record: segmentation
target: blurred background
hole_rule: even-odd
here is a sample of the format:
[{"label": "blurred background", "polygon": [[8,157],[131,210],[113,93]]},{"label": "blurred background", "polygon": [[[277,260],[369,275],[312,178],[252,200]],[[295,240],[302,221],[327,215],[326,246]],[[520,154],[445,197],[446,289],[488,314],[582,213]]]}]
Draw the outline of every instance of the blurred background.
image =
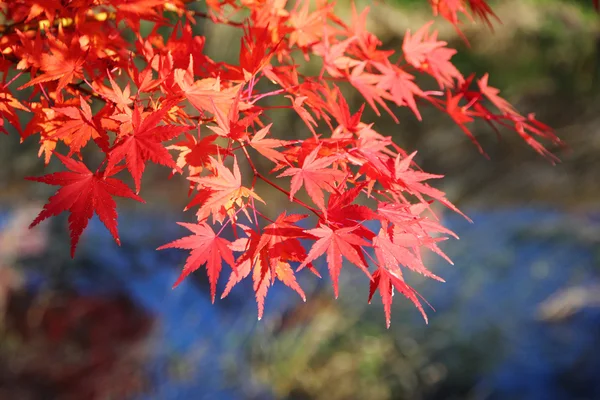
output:
[{"label": "blurred background", "polygon": [[[491,158],[487,161],[452,122],[437,111],[421,107],[424,122],[418,122],[408,110],[398,110],[401,124],[364,115],[409,152],[419,150],[416,160],[426,171],[447,176],[438,185],[458,207],[473,219],[473,225],[452,213],[443,214],[444,223],[461,237],[443,244],[455,266],[431,256],[429,264],[447,283],[407,278],[435,309],[426,325],[415,308],[400,298],[393,306],[391,329],[386,330],[379,298],[367,305],[368,287],[363,275],[343,271],[339,299],[335,301],[328,279],[300,281],[309,298],[305,304],[288,288],[276,285],[267,296],[265,317],[258,323],[251,284],[236,288],[229,297],[211,305],[206,277],[200,271],[171,291],[185,258],[185,251],[154,251],[157,247],[185,234],[174,222],[194,217],[181,211],[186,204],[186,182],[177,178],[167,181],[169,170],[149,167],[141,194],[149,204],[119,203],[121,247],[117,247],[96,218],[84,235],[74,261],[69,258],[66,213],[31,230],[26,229],[54,188],[25,181],[21,178],[45,173],[34,139],[19,145],[18,134],[0,137],[0,399],[516,399],[600,399],[600,90],[600,20],[589,0],[507,0],[490,2],[503,23],[491,33],[482,25],[464,25],[471,45],[468,49],[447,22],[436,19],[440,38],[459,50],[455,60],[463,74],[490,72],[490,82],[523,113],[535,112],[540,120],[554,127],[570,148],[557,154],[563,162],[553,167],[509,131],[500,139],[483,124],[472,129]],[[389,48],[399,49],[406,29],[416,30],[433,17],[425,0],[389,0],[371,5],[370,27]],[[207,50],[213,59],[233,59],[240,39],[235,30],[201,22],[196,32],[207,36]],[[288,135],[305,135],[302,122],[283,112],[273,116],[274,128]],[[350,17],[350,2],[338,0],[339,14]],[[268,200],[282,210],[290,204],[280,197]],[[349,99],[355,111],[361,101],[357,95]],[[359,10],[369,2],[356,1]]]}]

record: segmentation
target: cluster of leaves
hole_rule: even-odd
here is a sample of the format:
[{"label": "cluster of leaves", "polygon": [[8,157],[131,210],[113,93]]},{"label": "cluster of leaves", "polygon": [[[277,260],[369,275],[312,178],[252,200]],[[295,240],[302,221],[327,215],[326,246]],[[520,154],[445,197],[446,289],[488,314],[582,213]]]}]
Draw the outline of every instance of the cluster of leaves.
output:
[{"label": "cluster of leaves", "polygon": [[[469,126],[478,118],[493,127],[513,130],[537,151],[554,160],[539,140],[560,144],[553,131],[530,115],[522,116],[488,84],[488,77],[463,76],[451,62],[456,52],[438,38],[430,23],[413,33],[407,32],[400,51],[384,49],[377,37],[366,29],[368,8],[359,12],[354,6],[349,24],[336,16],[334,2],[299,0],[293,5],[284,0],[206,0],[202,11],[186,0],[159,1],[151,0],[19,0],[0,3],[5,22],[0,28],[0,69],[3,79],[0,89],[0,114],[20,133],[22,140],[36,136],[46,165],[55,156],[68,169],[30,180],[61,186],[31,225],[68,210],[73,252],[89,220],[95,212],[119,244],[115,197],[125,197],[141,202],[140,191],[146,163],[160,164],[188,178],[191,199],[186,209],[196,208],[197,223],[180,223],[193,234],[161,247],[191,250],[178,283],[189,274],[205,265],[213,299],[224,262],[230,275],[223,297],[242,279],[253,279],[260,319],[268,289],[278,280],[305,297],[295,275],[304,268],[319,276],[313,262],[324,255],[336,294],[344,258],[364,272],[370,282],[370,298],[379,290],[389,326],[393,291],[398,291],[411,300],[426,317],[416,292],[403,279],[407,269],[441,281],[424,266],[421,253],[425,248],[444,256],[437,243],[453,234],[440,224],[430,208],[433,201],[459,212],[441,192],[427,183],[441,176],[423,172],[408,154],[362,118],[364,106],[352,113],[339,87],[354,88],[378,116],[383,109],[397,121],[393,109],[406,106],[421,120],[418,104],[431,104],[447,115],[475,142]],[[196,24],[225,24],[241,33],[238,63],[212,60],[203,49],[208,38],[193,33]],[[464,18],[479,19],[490,25],[496,17],[484,0],[430,0],[433,10],[459,29]],[[306,125],[306,139],[296,140],[274,137],[268,117],[283,107],[294,111]],[[308,213],[271,215],[255,186],[263,180]],[[300,67],[301,61],[318,60],[322,66],[319,76],[305,76]],[[93,149],[104,157],[97,169],[90,169],[82,157]],[[417,76],[431,77],[432,90],[426,90],[414,83]],[[134,180],[135,192],[116,175],[126,169]],[[150,21],[155,28],[145,36],[140,33],[140,21]],[[268,174],[256,167],[261,157],[274,165]],[[19,112],[33,114],[26,126],[19,126]],[[302,225],[310,214],[316,223],[311,230]],[[24,74],[31,79],[19,88],[14,82]],[[237,239],[231,242],[223,234],[227,226]],[[249,176],[243,177],[240,162],[247,164]],[[266,100],[275,97],[284,105],[273,106]],[[296,196],[304,191],[308,195],[305,202]],[[309,241],[308,253],[301,241]]]}]

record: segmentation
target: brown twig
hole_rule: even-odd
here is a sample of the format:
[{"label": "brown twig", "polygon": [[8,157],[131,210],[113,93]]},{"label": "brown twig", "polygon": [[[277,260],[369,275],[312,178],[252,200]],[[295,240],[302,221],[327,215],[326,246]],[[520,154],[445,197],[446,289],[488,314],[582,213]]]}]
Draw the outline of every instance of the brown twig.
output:
[{"label": "brown twig", "polygon": [[219,24],[223,24],[231,26],[240,28],[244,26],[243,22],[239,22],[231,21],[219,18],[215,16],[210,15],[207,13],[199,11],[192,11],[193,15],[202,18],[208,19],[215,23]]}]

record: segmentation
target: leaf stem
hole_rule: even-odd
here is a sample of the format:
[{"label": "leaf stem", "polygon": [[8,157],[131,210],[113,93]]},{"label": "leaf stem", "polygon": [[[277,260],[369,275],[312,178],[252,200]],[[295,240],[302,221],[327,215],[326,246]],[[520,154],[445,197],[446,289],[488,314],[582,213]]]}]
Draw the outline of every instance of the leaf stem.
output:
[{"label": "leaf stem", "polygon": [[[276,189],[285,194],[289,199],[290,195],[290,192],[284,189],[280,186],[269,179],[259,172],[252,161],[250,156],[245,146],[241,146],[244,153],[255,176]],[[294,197],[290,200],[304,207],[312,212],[320,219],[323,218],[318,211],[314,208],[308,205],[302,201]]]}]

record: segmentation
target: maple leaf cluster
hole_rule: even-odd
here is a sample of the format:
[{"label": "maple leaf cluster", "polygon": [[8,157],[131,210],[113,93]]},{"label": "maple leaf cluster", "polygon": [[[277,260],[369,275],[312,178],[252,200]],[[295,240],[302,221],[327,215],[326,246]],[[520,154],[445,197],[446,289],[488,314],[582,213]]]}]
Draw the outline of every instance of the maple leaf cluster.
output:
[{"label": "maple leaf cluster", "polygon": [[[359,12],[353,5],[351,22],[344,22],[336,15],[333,1],[215,0],[200,2],[206,11],[197,11],[199,2],[142,0],[18,0],[0,3],[5,22],[0,26],[1,122],[8,121],[24,140],[34,137],[46,165],[55,156],[67,170],[29,179],[60,187],[31,225],[68,210],[73,255],[82,232],[95,212],[119,244],[115,196],[139,201],[146,164],[162,165],[189,180],[190,208],[196,211],[197,223],[180,223],[193,234],[163,246],[191,251],[176,285],[203,265],[208,275],[213,302],[223,268],[230,275],[222,298],[242,279],[252,279],[261,318],[268,289],[278,281],[305,297],[296,276],[303,268],[320,277],[315,261],[324,257],[336,296],[344,260],[363,271],[370,283],[369,299],[379,291],[389,327],[393,292],[401,292],[426,316],[417,292],[404,281],[408,270],[439,280],[423,263],[422,250],[429,250],[445,257],[437,243],[454,234],[442,226],[430,208],[435,201],[459,213],[442,192],[428,183],[442,176],[422,172],[409,154],[363,119],[364,106],[352,113],[340,88],[355,89],[378,116],[382,110],[397,120],[393,110],[406,106],[421,120],[419,108],[429,103],[447,115],[476,143],[469,126],[478,119],[493,127],[513,130],[538,152],[555,159],[539,141],[561,144],[551,129],[530,115],[522,116],[490,86],[488,76],[465,76],[451,63],[456,51],[439,39],[430,22],[415,32],[407,31],[400,49],[385,49],[379,39],[367,30],[368,7]],[[204,50],[207,41],[220,39],[195,34],[200,24],[222,24],[238,30],[241,37],[238,62],[231,63],[211,59]],[[497,17],[483,0],[430,0],[433,10],[460,30],[464,17],[489,23]],[[283,107],[297,114],[306,127],[306,137],[295,140],[275,136],[269,118]],[[259,180],[273,187],[306,212],[272,214],[256,185]],[[317,59],[322,67],[318,76],[305,75],[301,63]],[[104,159],[95,169],[88,165],[91,150]],[[150,21],[154,27],[147,36],[140,33],[141,21]],[[427,91],[416,83],[427,76],[434,86]],[[122,179],[125,169],[132,176],[134,191]],[[28,113],[31,118],[21,127],[19,115]],[[269,173],[260,172],[265,161],[273,166]],[[223,234],[225,228],[233,232],[233,242]],[[241,163],[248,166],[249,175],[242,175]],[[277,107],[268,99],[278,97]]]}]

